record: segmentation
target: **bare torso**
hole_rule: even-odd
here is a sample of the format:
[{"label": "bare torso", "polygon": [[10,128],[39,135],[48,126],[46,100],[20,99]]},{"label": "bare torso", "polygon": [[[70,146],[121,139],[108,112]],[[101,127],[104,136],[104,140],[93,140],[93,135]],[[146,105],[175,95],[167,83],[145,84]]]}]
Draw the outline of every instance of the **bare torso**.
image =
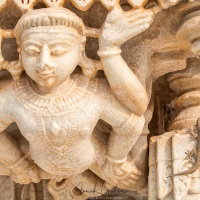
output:
[{"label": "bare torso", "polygon": [[8,115],[12,116],[12,120],[17,124],[22,134],[29,142],[29,147],[31,156],[35,163],[44,170],[52,174],[59,175],[68,175],[68,176],[82,172],[88,169],[94,159],[95,151],[91,141],[91,135],[94,128],[100,118],[106,100],[97,94],[99,80],[88,81],[86,82],[84,77],[79,76],[74,78],[74,83],[63,94],[52,97],[38,95],[30,85],[26,78],[24,78],[12,84],[12,95],[9,99],[7,109],[8,107]]}]

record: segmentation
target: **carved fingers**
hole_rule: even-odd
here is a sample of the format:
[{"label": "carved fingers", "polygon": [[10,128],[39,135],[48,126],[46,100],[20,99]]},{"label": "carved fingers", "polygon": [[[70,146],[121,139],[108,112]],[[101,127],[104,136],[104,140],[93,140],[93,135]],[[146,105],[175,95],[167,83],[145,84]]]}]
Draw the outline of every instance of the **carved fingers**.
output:
[{"label": "carved fingers", "polygon": [[20,175],[15,174],[11,174],[10,179],[11,177],[11,181],[12,179],[15,183],[24,184],[28,184],[32,182],[37,183],[40,181],[35,181],[36,179],[35,180],[33,176],[32,178],[23,177]]},{"label": "carved fingers", "polygon": [[140,170],[138,169],[133,165],[129,162],[127,161],[123,163],[113,163],[109,161],[107,161],[103,168],[105,173],[110,177],[115,184],[121,183],[126,185],[128,184],[132,184],[140,178],[142,174]]},{"label": "carved fingers", "polygon": [[[150,25],[153,19],[153,15],[154,15],[152,11],[151,10],[147,10],[139,9],[135,11],[128,11],[130,12],[126,14],[128,23],[129,25],[129,30],[127,30],[127,37],[132,37],[142,32],[148,28],[149,28]],[[130,30],[130,34],[129,32]]]},{"label": "carved fingers", "polygon": [[126,185],[126,186],[135,185],[141,177],[142,176],[142,172],[134,165],[131,165],[131,170],[132,172],[124,179],[120,181],[120,183]]},{"label": "carved fingers", "polygon": [[103,170],[108,177],[113,181],[113,183],[117,185],[119,181],[119,180],[123,179],[124,175],[124,172],[120,169],[120,165],[122,164],[111,163],[113,162],[107,161],[103,167]]},{"label": "carved fingers", "polygon": [[24,184],[29,184],[31,182],[38,183],[40,180],[39,171],[37,165],[36,165],[32,162],[31,162],[26,159],[20,164],[21,165],[10,170],[12,171],[11,174],[10,178],[17,183]]},{"label": "carved fingers", "polygon": [[153,21],[154,13],[152,10],[146,10],[142,8],[135,10],[131,10],[127,12],[123,11],[120,6],[116,6],[108,15],[104,24],[101,30],[99,42],[100,48],[105,48],[109,46],[119,46],[123,44],[124,42],[141,33],[147,29]]},{"label": "carved fingers", "polygon": [[[121,167],[124,173],[128,174],[127,175],[125,178],[125,181],[131,182],[135,182],[135,181],[139,180],[142,175],[142,172],[134,165],[129,162],[124,162],[126,163],[123,163],[122,167]],[[124,182],[123,180],[122,182]]]}]

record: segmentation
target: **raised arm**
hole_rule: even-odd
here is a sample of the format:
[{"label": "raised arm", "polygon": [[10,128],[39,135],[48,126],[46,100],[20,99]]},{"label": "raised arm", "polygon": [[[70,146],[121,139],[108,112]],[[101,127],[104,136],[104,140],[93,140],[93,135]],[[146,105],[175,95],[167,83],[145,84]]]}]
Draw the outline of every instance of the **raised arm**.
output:
[{"label": "raised arm", "polygon": [[30,162],[30,161],[25,154],[21,151],[19,146],[16,140],[9,135],[6,131],[1,131],[0,136],[0,163],[2,163],[5,167],[11,171],[11,173],[10,178],[17,183],[23,184],[27,184],[31,182],[38,182],[40,181],[39,174],[37,166],[33,163]]},{"label": "raised arm", "polygon": [[98,55],[100,56],[104,71],[109,83],[111,88],[115,95],[118,100],[130,110],[136,114],[140,115],[143,114],[147,107],[148,103],[148,98],[145,90],[143,86],[131,69],[127,65],[123,58],[121,56],[121,46],[124,42],[128,40],[147,29],[150,25],[152,21],[154,15],[152,11],[143,9],[133,10],[126,12],[123,11],[119,5],[118,5],[109,13],[104,24],[101,29],[101,32],[99,40],[99,48]]}]

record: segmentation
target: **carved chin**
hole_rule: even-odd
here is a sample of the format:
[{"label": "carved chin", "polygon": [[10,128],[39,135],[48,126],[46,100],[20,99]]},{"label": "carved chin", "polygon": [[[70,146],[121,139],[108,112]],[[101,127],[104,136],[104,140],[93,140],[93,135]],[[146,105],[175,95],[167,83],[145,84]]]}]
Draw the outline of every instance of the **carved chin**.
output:
[{"label": "carved chin", "polygon": [[47,88],[51,87],[55,84],[56,80],[55,77],[51,76],[53,77],[49,77],[46,79],[42,79],[44,80],[39,81],[39,85],[44,86],[42,87],[47,87]]}]

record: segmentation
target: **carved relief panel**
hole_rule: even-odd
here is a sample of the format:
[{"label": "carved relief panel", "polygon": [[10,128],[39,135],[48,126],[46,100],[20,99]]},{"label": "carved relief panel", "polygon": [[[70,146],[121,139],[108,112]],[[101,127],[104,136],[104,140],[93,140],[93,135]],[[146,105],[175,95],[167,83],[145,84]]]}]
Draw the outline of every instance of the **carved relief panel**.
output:
[{"label": "carved relief panel", "polygon": [[[6,187],[11,188],[11,194],[5,193],[4,199],[82,199],[93,198],[103,195],[141,199],[175,199],[192,198],[188,194],[196,194],[194,198],[198,198],[198,173],[184,175],[176,174],[195,166],[195,155],[198,159],[198,131],[194,126],[198,118],[198,47],[198,12],[199,2],[160,1],[156,2],[138,1],[103,1],[96,2],[89,0],[67,1],[61,0],[27,1],[1,1],[0,8],[0,70],[0,172],[5,186],[0,190],[4,191]],[[148,162],[148,141],[150,137],[150,158]],[[148,178],[148,163],[149,161],[149,180]],[[180,149],[183,144],[185,149]]]}]

